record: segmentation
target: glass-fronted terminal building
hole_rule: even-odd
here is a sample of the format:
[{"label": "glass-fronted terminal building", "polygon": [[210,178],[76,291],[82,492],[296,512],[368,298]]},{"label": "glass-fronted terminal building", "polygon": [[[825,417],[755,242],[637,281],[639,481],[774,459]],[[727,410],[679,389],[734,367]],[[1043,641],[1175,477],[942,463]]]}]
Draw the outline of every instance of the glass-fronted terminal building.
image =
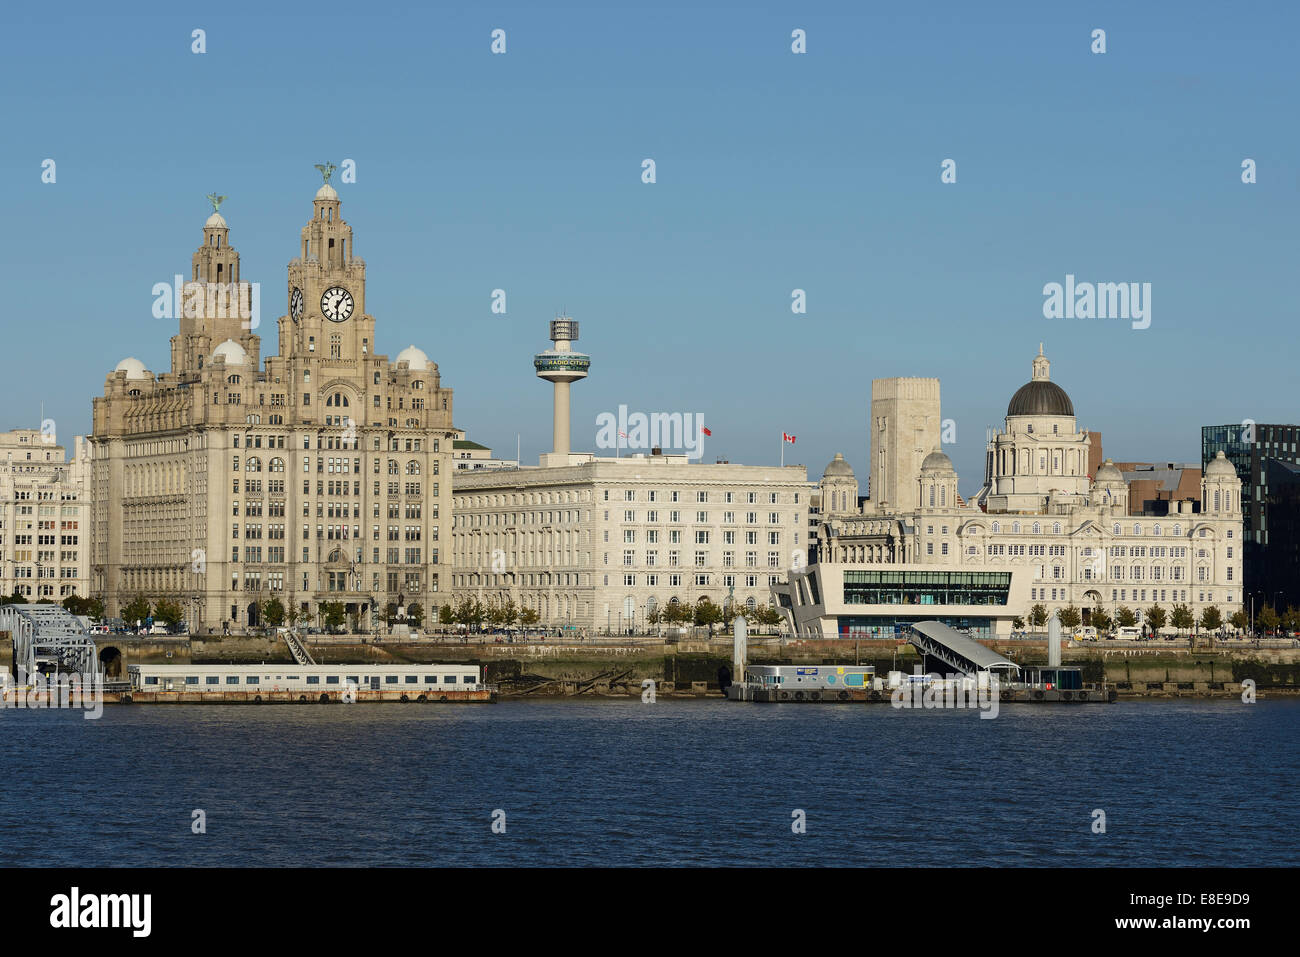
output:
[{"label": "glass-fronted terminal building", "polygon": [[978,638],[1009,636],[1016,613],[1030,604],[1028,567],[1018,566],[996,571],[969,571],[958,566],[914,565],[892,565],[885,569],[863,569],[861,565],[822,562],[790,573],[788,582],[771,587],[778,604],[796,635],[803,638],[888,638],[899,634],[917,621],[936,620]]}]

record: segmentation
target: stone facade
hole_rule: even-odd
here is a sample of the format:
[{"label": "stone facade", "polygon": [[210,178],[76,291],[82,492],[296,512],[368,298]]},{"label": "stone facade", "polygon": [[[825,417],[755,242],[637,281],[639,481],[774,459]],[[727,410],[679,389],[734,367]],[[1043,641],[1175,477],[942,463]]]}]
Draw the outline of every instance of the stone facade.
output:
[{"label": "stone facade", "polygon": [[7,597],[19,592],[30,602],[49,601],[57,603],[73,595],[89,596],[90,518],[90,449],[84,437],[75,438],[73,458],[69,461],[64,447],[55,443],[53,433],[22,429],[0,434],[0,595]]},{"label": "stone facade", "polygon": [[580,453],[564,456],[568,464],[489,472],[456,473],[452,551],[452,595],[499,603],[512,598],[520,607],[537,609],[543,624],[576,626],[593,633],[645,630],[647,609],[675,602],[691,604],[706,596],[720,606],[730,597],[750,607],[769,602],[769,586],[784,579],[791,564],[806,564],[809,491],[803,466],[772,467],[691,463],[683,455],[638,455],[608,459]]},{"label": "stone facade", "polygon": [[91,592],[105,598],[110,616],[137,594],[181,601],[193,630],[260,624],[259,602],[275,597],[314,620],[323,601],[343,602],[352,624],[367,627],[376,605],[418,601],[431,608],[439,594],[439,529],[451,520],[452,391],[442,387],[438,366],[412,345],[392,359],[376,352],[375,318],[365,312],[365,262],[357,257],[337,193],[327,182],[315,195],[296,258],[287,267],[286,314],[278,318],[278,352],[261,363],[252,287],[244,283],[225,219],[215,211],[203,226],[203,244],[193,255],[190,281],[176,306],[179,329],[171,341],[171,371],[154,375],[138,359],[124,359],[107,377],[103,396],[94,399],[93,460],[94,504]]},{"label": "stone facade", "polygon": [[[867,609],[836,605],[844,569],[888,566],[907,573],[910,585],[924,582],[926,568],[947,572],[1012,571],[1004,608],[928,609],[931,617],[980,615],[979,629],[1006,634],[1014,617],[1028,618],[1031,606],[1042,603],[1050,613],[1074,604],[1087,620],[1097,606],[1112,614],[1123,605],[1139,613],[1158,603],[1168,612],[1174,603],[1187,603],[1198,618],[1205,607],[1217,606],[1225,619],[1242,606],[1242,521],[1240,481],[1222,456],[1201,475],[1198,499],[1170,502],[1167,516],[1131,516],[1124,475],[1108,460],[1092,475],[1088,474],[1090,434],[1078,428],[1070,398],[1050,378],[1050,364],[1041,351],[1033,360],[1032,379],[1011,398],[1004,430],[994,433],[987,444],[985,484],[970,502],[959,498],[957,471],[936,444],[905,483],[901,475],[887,480],[895,502],[858,504],[856,477],[840,456],[829,464],[820,485],[819,567],[810,568],[819,601],[800,602],[800,588],[777,589],[801,633],[834,634],[839,616],[862,618]],[[873,491],[877,466],[906,461],[914,454],[913,434],[930,435],[919,423],[938,418],[937,400],[913,428],[879,428],[896,416],[898,384],[928,380],[878,380],[872,385]],[[887,448],[892,436],[905,444],[902,454]]]}]

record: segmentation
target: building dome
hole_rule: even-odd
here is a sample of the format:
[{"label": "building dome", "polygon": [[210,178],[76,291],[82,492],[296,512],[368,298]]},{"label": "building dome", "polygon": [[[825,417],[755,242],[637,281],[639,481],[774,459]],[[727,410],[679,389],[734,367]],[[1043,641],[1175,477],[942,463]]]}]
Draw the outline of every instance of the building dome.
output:
[{"label": "building dome", "polygon": [[1067,393],[1057,384],[1045,379],[1032,381],[1021,387],[1013,396],[1008,406],[1006,416],[1075,416],[1073,405]]},{"label": "building dome", "polygon": [[826,467],[823,474],[823,479],[841,477],[854,478],[855,474],[852,468],[843,457],[842,453],[836,453],[833,459]]},{"label": "building dome", "polygon": [[1108,458],[1104,462],[1098,469],[1095,479],[1096,482],[1116,482],[1121,483],[1124,481],[1122,472],[1114,465],[1113,460]]},{"label": "building dome", "polygon": [[933,469],[949,471],[954,471],[954,467],[950,459],[946,454],[939,450],[935,450],[928,454],[922,463],[921,469]]},{"label": "building dome", "polygon": [[214,211],[206,220],[204,226],[206,228],[227,228],[227,223],[219,213]]},{"label": "building dome", "polygon": [[321,200],[338,201],[338,195],[334,188],[325,182],[318,190],[314,197],[317,201]]},{"label": "building dome", "polygon": [[224,358],[226,365],[243,365],[248,363],[247,353],[240,344],[231,339],[227,339],[216,348],[212,355],[212,359]]},{"label": "building dome", "polygon": [[1221,477],[1236,478],[1236,472],[1231,462],[1226,459],[1224,452],[1220,450],[1214,459],[1209,463],[1204,472],[1205,478],[1216,477]]},{"label": "building dome", "polygon": [[412,344],[399,352],[395,359],[395,363],[407,362],[411,371],[423,371],[427,370],[429,363],[427,354]]},{"label": "building dome", "polygon": [[121,360],[116,366],[114,372],[125,371],[127,379],[134,380],[149,379],[150,375],[141,361],[133,357],[129,357]]},{"label": "building dome", "polygon": [[1061,387],[1050,381],[1050,361],[1044,356],[1041,343],[1038,355],[1033,358],[1031,381],[1016,391],[1008,405],[1007,416],[1075,416],[1073,405],[1068,395]]}]

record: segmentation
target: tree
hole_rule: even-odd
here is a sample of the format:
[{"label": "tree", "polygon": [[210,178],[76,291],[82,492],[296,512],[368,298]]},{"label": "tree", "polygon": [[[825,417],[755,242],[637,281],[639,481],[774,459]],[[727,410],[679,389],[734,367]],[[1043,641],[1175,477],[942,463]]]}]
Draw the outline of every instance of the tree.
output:
[{"label": "tree", "polygon": [[412,602],[407,607],[407,618],[412,621],[418,626],[422,624],[424,619],[424,610],[419,602]]},{"label": "tree", "polygon": [[670,601],[666,607],[664,613],[665,620],[670,624],[680,624],[690,620],[693,616],[692,611],[680,602],[674,601]]},{"label": "tree", "polygon": [[278,597],[274,597],[262,603],[262,615],[266,622],[273,627],[279,627],[284,623],[286,614],[285,607]]},{"label": "tree", "polygon": [[1300,630],[1300,612],[1294,606],[1288,605],[1286,611],[1280,615],[1280,622],[1281,626],[1286,632],[1290,633]]},{"label": "tree", "polygon": [[1201,627],[1208,631],[1214,631],[1220,628],[1222,624],[1222,615],[1219,609],[1215,606],[1208,606],[1203,610],[1200,621]]},{"label": "tree", "polygon": [[1229,622],[1233,628],[1239,632],[1243,632],[1249,628],[1249,616],[1244,610],[1238,609],[1229,617]]},{"label": "tree", "polygon": [[1153,632],[1157,632],[1165,626],[1167,618],[1165,610],[1159,604],[1155,604],[1146,610],[1145,617]]},{"label": "tree", "polygon": [[1126,628],[1135,626],[1137,622],[1136,614],[1131,609],[1126,606],[1120,606],[1117,610],[1117,623],[1119,627]]},{"label": "tree", "polygon": [[520,624],[525,627],[529,627],[537,624],[540,618],[539,612],[532,608],[524,608],[520,613]]},{"label": "tree", "polygon": [[1170,623],[1179,632],[1189,631],[1193,626],[1195,621],[1193,612],[1187,604],[1182,603],[1178,603],[1173,606]]},{"label": "tree", "polygon": [[391,625],[397,618],[398,605],[394,602],[388,602],[385,609],[385,619],[387,624]]},{"label": "tree", "polygon": [[166,625],[170,630],[184,620],[184,612],[179,602],[165,598],[157,600],[154,612],[155,619]]},{"label": "tree", "polygon": [[1042,628],[1046,623],[1048,619],[1048,613],[1046,607],[1041,604],[1036,604],[1030,609],[1029,618],[1030,623],[1033,628]]},{"label": "tree", "polygon": [[507,628],[513,627],[519,617],[520,610],[513,598],[507,598],[501,609],[501,620],[503,625]]},{"label": "tree", "polygon": [[346,606],[340,602],[331,602],[327,601],[320,604],[320,611],[327,630],[332,630],[343,625],[346,618]]},{"label": "tree", "polygon": [[1023,630],[1025,626],[1025,621],[1023,617],[1019,616],[1013,616],[1013,628],[1016,630]]},{"label": "tree", "polygon": [[95,619],[102,619],[105,614],[105,605],[104,600],[100,597],[89,597],[85,602],[83,613]]},{"label": "tree", "polygon": [[123,617],[128,625],[134,627],[136,621],[142,622],[149,617],[151,607],[149,601],[142,595],[136,595],[123,609]]},{"label": "tree", "polygon": [[456,620],[455,613],[450,604],[444,604],[439,611],[439,622],[444,625],[454,624]]},{"label": "tree", "polygon": [[1098,635],[1103,635],[1109,632],[1113,623],[1111,616],[1102,607],[1098,607],[1092,611],[1091,619],[1092,625],[1096,628]]},{"label": "tree", "polygon": [[759,623],[766,626],[774,626],[780,624],[784,616],[775,607],[768,605],[758,607],[755,611],[755,615]]},{"label": "tree", "polygon": [[1058,617],[1061,625],[1066,631],[1072,631],[1080,625],[1081,621],[1081,613],[1072,603],[1061,610]]},{"label": "tree", "polygon": [[309,610],[305,606],[300,606],[293,614],[292,618],[294,623],[301,626],[308,624],[311,620],[312,616]]},{"label": "tree", "polygon": [[646,620],[649,625],[656,626],[661,622],[663,615],[657,602],[653,602],[648,605],[646,616]]},{"label": "tree", "polygon": [[1278,627],[1280,619],[1276,611],[1271,606],[1265,605],[1260,610],[1256,619],[1258,625],[1266,634],[1275,631]]},{"label": "tree", "polygon": [[14,592],[5,601],[6,604],[28,604],[27,599],[15,588]]},{"label": "tree", "polygon": [[711,627],[722,620],[722,610],[707,597],[702,597],[696,604],[694,614],[694,624],[702,626],[707,626]]},{"label": "tree", "polygon": [[499,627],[502,623],[503,616],[501,607],[494,602],[490,602],[486,608],[485,615],[487,622],[494,627]]}]

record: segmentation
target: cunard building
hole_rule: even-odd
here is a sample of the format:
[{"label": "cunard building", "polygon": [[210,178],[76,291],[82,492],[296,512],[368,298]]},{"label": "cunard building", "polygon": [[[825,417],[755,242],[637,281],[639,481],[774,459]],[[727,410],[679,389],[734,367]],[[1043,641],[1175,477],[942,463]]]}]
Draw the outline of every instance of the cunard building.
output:
[{"label": "cunard building", "polygon": [[367,313],[365,262],[356,256],[351,226],[342,219],[339,196],[327,181],[317,192],[286,280],[286,314],[278,319],[278,354],[263,358],[255,320],[258,289],[246,282],[217,198],[177,302],[178,332],[171,339],[171,371],[154,374],[135,358],[124,358],[107,377],[103,396],[94,398],[91,592],[104,597],[112,616],[137,594],[182,602],[193,631],[261,625],[263,601],[277,597],[289,612],[303,612],[314,621],[325,601],[343,603],[351,625],[368,627],[377,608],[415,602],[434,607],[439,589],[439,528],[451,518],[452,392],[441,385],[438,366],[412,345],[390,358],[377,352],[374,317]]}]

